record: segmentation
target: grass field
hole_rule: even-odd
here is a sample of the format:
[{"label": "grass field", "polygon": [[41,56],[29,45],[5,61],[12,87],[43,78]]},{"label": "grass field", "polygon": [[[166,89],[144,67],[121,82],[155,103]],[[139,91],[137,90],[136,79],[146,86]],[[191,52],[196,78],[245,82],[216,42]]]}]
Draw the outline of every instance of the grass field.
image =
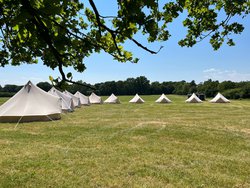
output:
[{"label": "grass field", "polygon": [[[182,187],[250,187],[250,100],[243,100],[233,101],[229,104],[211,104],[207,102],[200,104],[184,104],[185,96],[167,96],[174,102],[170,104],[154,104],[158,96],[141,96],[147,102],[143,104],[129,104],[128,102],[131,96],[120,97],[122,104],[118,105],[94,105],[78,109],[73,113],[63,114],[61,120],[50,122],[20,123],[15,129],[16,124],[0,123],[0,187]],[[1,104],[7,99],[0,99]]]}]

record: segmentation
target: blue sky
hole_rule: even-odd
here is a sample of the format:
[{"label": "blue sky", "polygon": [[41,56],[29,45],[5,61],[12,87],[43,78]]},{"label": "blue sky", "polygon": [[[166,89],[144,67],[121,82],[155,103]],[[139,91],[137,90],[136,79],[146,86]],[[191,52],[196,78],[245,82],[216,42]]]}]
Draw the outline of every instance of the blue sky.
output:
[{"label": "blue sky", "polygon": [[[120,63],[116,61],[109,55],[104,53],[94,54],[90,57],[84,60],[84,62],[87,68],[83,73],[77,73],[70,68],[65,71],[72,71],[75,80],[82,80],[91,84],[108,81],[116,80],[124,80],[130,77],[146,76],[151,81],[179,81],[184,80],[189,81],[194,80],[198,83],[210,79],[222,81],[224,80],[241,81],[250,80],[250,15],[243,20],[239,19],[235,19],[245,24],[245,31],[240,35],[233,35],[237,46],[231,47],[224,45],[217,51],[214,51],[207,40],[205,40],[191,48],[182,47],[178,46],[178,40],[185,35],[185,31],[181,24],[180,19],[170,26],[172,36],[169,41],[160,43],[148,44],[146,40],[141,36],[137,36],[137,39],[145,45],[154,50],[158,50],[161,45],[165,47],[156,55],[150,54],[130,43],[125,44],[127,49],[133,52],[134,56],[139,58],[140,60],[137,64],[127,63]],[[43,81],[49,81],[48,77],[51,76],[55,77],[59,76],[58,71],[54,71],[43,65],[41,61],[36,65],[7,66],[4,68],[0,67],[0,85],[11,84],[24,85],[29,79],[35,83]],[[99,8],[106,13],[110,7],[104,6],[104,2],[103,5],[99,5]]]}]

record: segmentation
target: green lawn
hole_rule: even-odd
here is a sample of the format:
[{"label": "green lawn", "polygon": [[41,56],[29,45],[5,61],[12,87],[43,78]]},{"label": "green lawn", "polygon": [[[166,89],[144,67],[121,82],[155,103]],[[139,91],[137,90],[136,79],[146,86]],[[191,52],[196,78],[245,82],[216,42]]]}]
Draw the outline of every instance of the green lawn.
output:
[{"label": "green lawn", "polygon": [[[78,109],[73,113],[63,114],[61,120],[50,122],[20,123],[15,129],[16,124],[0,123],[0,187],[140,187],[237,187],[250,187],[250,100],[238,100],[228,104],[213,104],[206,102],[202,104],[186,104],[184,96],[167,96],[174,102],[170,104],[158,104],[154,103],[158,96],[141,96],[147,102],[143,104],[128,104],[129,99],[133,96],[124,96],[119,98],[123,104],[117,105],[94,105]],[[7,99],[0,99],[1,104]]]}]

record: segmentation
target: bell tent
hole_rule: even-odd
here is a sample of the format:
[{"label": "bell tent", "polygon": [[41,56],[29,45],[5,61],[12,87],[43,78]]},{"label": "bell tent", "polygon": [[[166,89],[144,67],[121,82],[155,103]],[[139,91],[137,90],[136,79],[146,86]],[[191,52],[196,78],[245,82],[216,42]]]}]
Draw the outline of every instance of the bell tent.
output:
[{"label": "bell tent", "polygon": [[6,102],[0,106],[0,122],[21,122],[42,121],[46,121],[60,119],[61,109],[61,99],[46,92],[36,86],[29,81],[24,87],[11,98]]},{"label": "bell tent", "polygon": [[73,95],[79,98],[80,100],[81,105],[90,105],[89,97],[88,97],[84,95],[78,91]]},{"label": "bell tent", "polygon": [[229,103],[231,102],[220,93],[219,93],[211,100],[209,101],[212,103]]},{"label": "bell tent", "polygon": [[79,98],[75,96],[71,93],[66,90],[63,92],[63,93],[72,98],[74,106],[75,107],[81,107],[80,99]]},{"label": "bell tent", "polygon": [[159,103],[171,103],[172,101],[165,96],[165,94],[163,94],[154,102]]},{"label": "bell tent", "polygon": [[96,95],[96,94],[92,92],[90,96],[89,95],[89,100],[91,104],[102,104],[103,102],[101,97]]},{"label": "bell tent", "polygon": [[194,93],[184,102],[191,103],[202,103],[202,101],[197,97],[195,93]]},{"label": "bell tent", "polygon": [[133,103],[144,103],[145,101],[137,94],[128,102]]},{"label": "bell tent", "polygon": [[74,110],[74,106],[72,98],[56,89],[56,88],[53,87],[47,92],[53,95],[61,98],[62,102],[62,111],[67,112],[72,112]]},{"label": "bell tent", "polygon": [[120,104],[120,102],[118,98],[119,97],[117,97],[112,93],[104,102],[104,103],[115,104]]}]

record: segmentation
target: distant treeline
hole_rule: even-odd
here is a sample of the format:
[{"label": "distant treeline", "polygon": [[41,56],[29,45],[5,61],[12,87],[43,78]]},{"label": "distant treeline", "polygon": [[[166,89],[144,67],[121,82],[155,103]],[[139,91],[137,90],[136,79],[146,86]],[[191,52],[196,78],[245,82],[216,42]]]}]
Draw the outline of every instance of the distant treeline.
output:
[{"label": "distant treeline", "polygon": [[[226,97],[232,99],[246,98],[250,98],[250,81],[240,82],[224,81],[220,83],[219,81],[214,81],[210,79],[204,82],[197,84],[193,81],[189,82],[183,81],[174,82],[170,81],[161,82],[150,82],[145,76],[141,76],[136,78],[129,78],[124,81],[109,81],[92,85],[79,81],[79,83],[83,83],[96,89],[94,90],[77,84],[67,85],[66,89],[72,93],[79,91],[84,94],[87,95],[94,91],[97,95],[109,95],[113,93],[117,95],[133,95],[137,93],[142,95],[165,94],[169,94],[186,95],[190,93],[196,93],[205,94],[206,97],[214,97],[219,91]],[[6,85],[3,87],[0,86],[0,96],[5,97],[11,96],[20,90],[21,86],[11,85]],[[52,87],[48,82],[41,82],[37,84],[37,85],[44,90],[47,91]]]}]

